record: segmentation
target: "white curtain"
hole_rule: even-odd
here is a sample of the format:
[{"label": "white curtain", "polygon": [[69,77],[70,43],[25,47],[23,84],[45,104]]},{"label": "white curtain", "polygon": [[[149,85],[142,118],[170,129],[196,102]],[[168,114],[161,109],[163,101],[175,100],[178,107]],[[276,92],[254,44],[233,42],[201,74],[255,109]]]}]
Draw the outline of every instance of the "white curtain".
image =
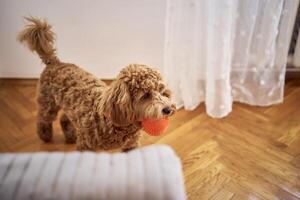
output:
[{"label": "white curtain", "polygon": [[174,94],[175,99],[178,106],[183,106],[187,109],[195,109],[201,102],[205,102],[207,114],[213,117],[223,117],[231,113],[233,101],[243,102],[251,105],[266,106],[282,102],[287,54],[296,12],[299,0],[168,0],[167,5],[165,42],[163,74]]},{"label": "white curtain", "polygon": [[295,48],[295,51],[293,55],[292,62],[293,66],[298,67],[300,67],[300,34],[298,34],[297,40]]}]

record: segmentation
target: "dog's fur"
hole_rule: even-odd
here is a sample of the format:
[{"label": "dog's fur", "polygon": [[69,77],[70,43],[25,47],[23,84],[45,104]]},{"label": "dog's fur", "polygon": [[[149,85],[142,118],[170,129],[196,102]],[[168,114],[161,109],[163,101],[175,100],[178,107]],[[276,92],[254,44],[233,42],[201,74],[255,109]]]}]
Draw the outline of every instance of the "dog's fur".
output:
[{"label": "dog's fur", "polygon": [[[171,102],[170,97],[171,93],[162,80],[161,76],[158,71],[144,65],[132,64],[122,69],[120,73],[112,84],[108,86],[99,79],[78,67],[73,64],[61,62],[56,55],[56,50],[53,46],[54,40],[54,34],[51,30],[51,26],[45,21],[37,18],[30,17],[26,19],[30,22],[18,36],[18,41],[26,43],[31,51],[35,51],[46,65],[40,77],[37,97],[38,107],[37,130],[39,137],[47,143],[52,139],[52,123],[55,119],[59,110],[62,109],[63,113],[60,120],[61,126],[67,142],[71,143],[75,142],[78,150],[112,149],[116,148],[120,148],[125,151],[137,147],[141,132],[141,120],[145,118],[161,118],[166,115],[170,115],[175,111],[175,107]],[[166,107],[172,111],[167,114],[161,111]]]}]

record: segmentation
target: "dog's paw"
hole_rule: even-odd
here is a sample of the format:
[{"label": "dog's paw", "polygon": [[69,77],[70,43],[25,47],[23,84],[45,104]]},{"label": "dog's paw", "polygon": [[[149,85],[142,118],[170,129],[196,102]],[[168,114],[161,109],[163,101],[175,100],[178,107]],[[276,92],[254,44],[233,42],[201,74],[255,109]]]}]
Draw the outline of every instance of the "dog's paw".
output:
[{"label": "dog's paw", "polygon": [[39,138],[45,142],[50,142],[52,139],[53,134],[52,133],[52,124],[48,124],[38,123],[37,128],[37,130]]},{"label": "dog's paw", "polygon": [[93,151],[93,149],[88,146],[84,144],[77,144],[76,147],[77,150],[80,151]]},{"label": "dog's paw", "polygon": [[123,147],[122,152],[128,152],[132,150],[136,149],[136,147],[132,147],[128,148],[124,148]]},{"label": "dog's paw", "polygon": [[76,137],[67,137],[66,135],[65,139],[66,143],[71,144],[77,143],[76,142]]}]

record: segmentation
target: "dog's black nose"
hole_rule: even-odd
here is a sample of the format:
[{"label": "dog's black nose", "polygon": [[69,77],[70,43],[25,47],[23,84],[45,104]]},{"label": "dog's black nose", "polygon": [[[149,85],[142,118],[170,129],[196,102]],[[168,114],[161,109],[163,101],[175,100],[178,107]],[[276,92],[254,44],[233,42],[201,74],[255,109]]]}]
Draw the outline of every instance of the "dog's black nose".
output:
[{"label": "dog's black nose", "polygon": [[170,107],[166,107],[162,109],[162,113],[165,115],[170,115],[172,113],[172,109]]}]

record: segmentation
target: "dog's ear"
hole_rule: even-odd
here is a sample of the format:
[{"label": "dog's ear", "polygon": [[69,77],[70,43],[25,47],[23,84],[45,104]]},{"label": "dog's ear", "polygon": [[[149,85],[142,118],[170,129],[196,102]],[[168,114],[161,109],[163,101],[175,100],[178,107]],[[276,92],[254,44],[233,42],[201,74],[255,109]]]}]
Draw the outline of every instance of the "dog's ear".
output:
[{"label": "dog's ear", "polygon": [[132,123],[134,119],[134,115],[131,96],[129,92],[127,84],[122,80],[118,79],[118,80],[114,81],[110,87],[107,92],[105,101],[104,106],[104,114],[112,120],[115,124],[119,125],[123,125],[127,124]]}]

